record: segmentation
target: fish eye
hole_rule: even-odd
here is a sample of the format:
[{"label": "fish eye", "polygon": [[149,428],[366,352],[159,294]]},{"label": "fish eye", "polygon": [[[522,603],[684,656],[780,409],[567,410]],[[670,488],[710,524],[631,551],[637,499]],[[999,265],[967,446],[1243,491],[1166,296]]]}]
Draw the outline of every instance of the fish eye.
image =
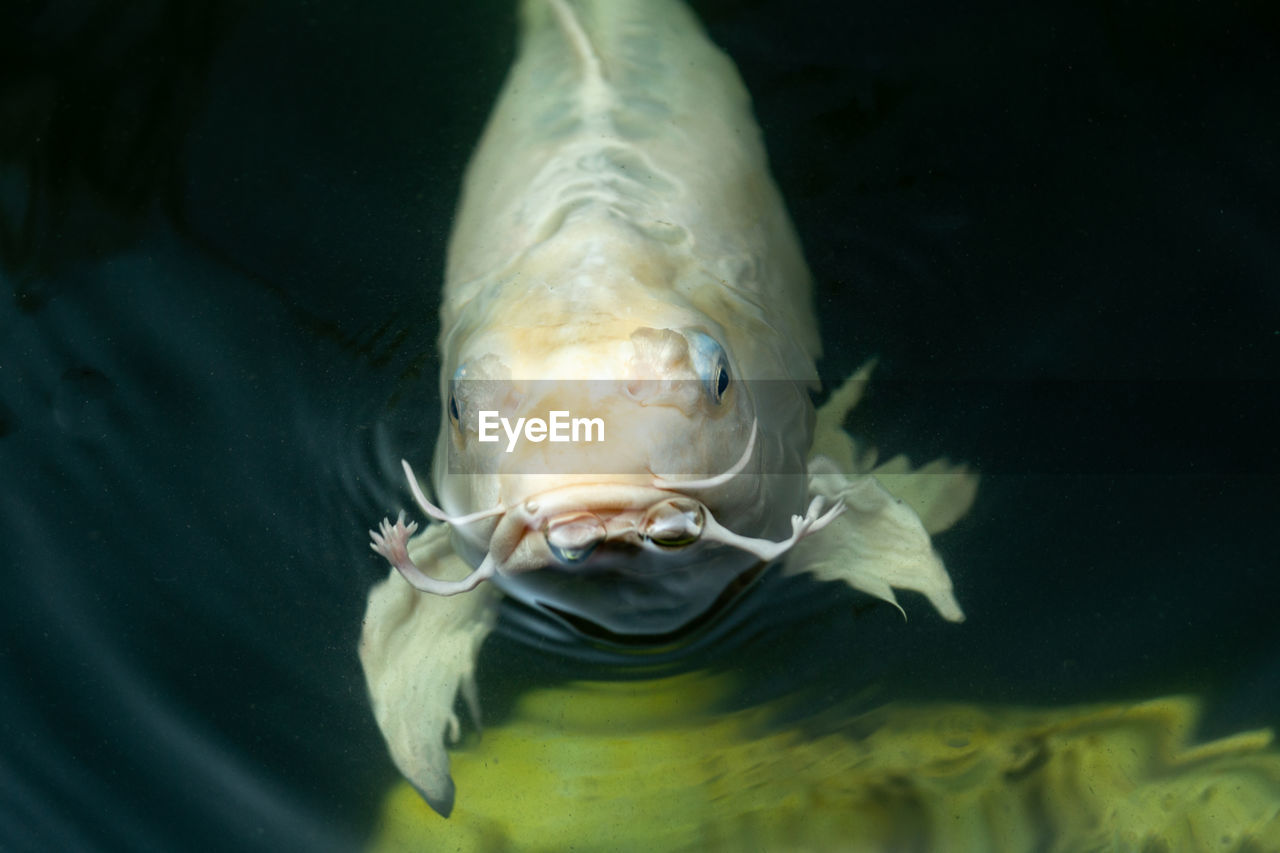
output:
[{"label": "fish eye", "polygon": [[457,394],[458,384],[467,374],[467,368],[465,364],[457,368],[449,384],[449,395],[447,405],[447,411],[451,422],[455,428],[461,431],[461,407],[459,403]]},{"label": "fish eye", "polygon": [[690,345],[691,361],[711,402],[717,405],[721,403],[729,389],[731,381],[728,359],[723,347],[710,335],[696,330],[685,333]]},{"label": "fish eye", "polygon": [[723,397],[729,386],[730,381],[729,376],[728,366],[722,362],[718,365],[715,377],[715,389],[714,400],[718,403]]}]

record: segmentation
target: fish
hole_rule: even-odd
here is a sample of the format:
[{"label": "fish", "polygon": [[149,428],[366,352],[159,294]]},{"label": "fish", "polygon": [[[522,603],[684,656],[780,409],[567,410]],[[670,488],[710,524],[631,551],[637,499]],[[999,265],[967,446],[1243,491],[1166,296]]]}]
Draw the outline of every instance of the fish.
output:
[{"label": "fish", "polygon": [[713,611],[767,567],[848,585],[898,606],[894,589],[920,591],[948,621],[964,617],[930,537],[965,513],[976,494],[976,474],[941,459],[917,471],[902,457],[881,465],[843,429],[870,376],[868,365],[814,407],[821,344],[808,271],[798,237],[771,173],[748,93],[732,63],[680,0],[522,0],[518,53],[468,167],[447,253],[440,311],[441,428],[432,459],[430,499],[407,460],[401,464],[417,507],[430,522],[383,519],[370,546],[390,563],[389,575],[370,592],[359,649],[373,711],[396,767],[436,811],[447,817],[456,801],[446,746],[461,736],[455,703],[459,695],[479,725],[475,663],[504,595],[586,633],[624,640],[673,635]]}]

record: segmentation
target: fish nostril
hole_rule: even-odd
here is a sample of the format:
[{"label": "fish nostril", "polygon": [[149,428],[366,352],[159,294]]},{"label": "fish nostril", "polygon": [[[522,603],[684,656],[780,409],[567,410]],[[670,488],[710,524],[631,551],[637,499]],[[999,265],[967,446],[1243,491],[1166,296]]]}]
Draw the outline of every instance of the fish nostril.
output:
[{"label": "fish nostril", "polygon": [[686,498],[674,498],[659,502],[649,508],[640,526],[641,535],[647,540],[663,548],[677,548],[686,546],[698,540],[702,534],[705,518],[703,508],[699,502]]},{"label": "fish nostril", "polygon": [[576,565],[586,560],[607,537],[607,531],[602,521],[591,513],[574,513],[549,520],[545,526],[543,532],[549,548],[555,558],[560,562],[567,565]]}]

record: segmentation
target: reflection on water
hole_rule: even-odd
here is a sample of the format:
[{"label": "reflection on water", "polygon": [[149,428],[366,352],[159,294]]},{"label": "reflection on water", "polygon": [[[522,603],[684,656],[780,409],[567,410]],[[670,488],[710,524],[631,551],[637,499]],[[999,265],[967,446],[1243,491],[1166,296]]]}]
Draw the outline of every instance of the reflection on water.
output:
[{"label": "reflection on water", "polygon": [[1199,712],[1195,702],[1184,697],[1121,705],[1028,710],[940,704],[918,706],[890,703],[862,713],[846,708],[777,726],[778,706],[814,700],[806,690],[784,702],[733,711],[726,701],[735,678],[701,672],[664,680],[578,683],[524,694],[510,720],[456,750],[454,768],[463,803],[449,821],[432,812],[407,783],[388,795],[371,852],[422,848],[464,850],[569,850],[581,846],[615,850],[918,850],[1269,849],[1280,842],[1280,756],[1266,750],[1271,734],[1256,731],[1192,748],[1187,742]]},{"label": "reflection on water", "polygon": [[[1272,508],[1277,466],[1263,392],[1205,399],[1182,379],[1275,381],[1275,143],[1261,107],[1268,31],[1254,3],[1223,11],[1164,8],[1154,37],[1145,10],[1019,7],[992,17],[958,9],[868,10],[855,26],[819,2],[697,4],[744,71],[818,280],[829,380],[878,353],[888,389],[854,419],[889,452],[951,453],[993,472],[972,515],[939,541],[969,621],[950,627],[903,597],[911,621],[852,592],[767,576],[689,647],[620,655],[506,609],[480,658],[484,737],[467,730],[455,756],[459,812],[557,833],[573,825],[607,847],[640,810],[667,807],[655,828],[678,833],[705,807],[717,834],[897,830],[914,825],[870,803],[920,810],[923,774],[906,746],[928,731],[933,755],[965,754],[929,778],[960,798],[959,774],[1006,773],[1019,793],[1065,767],[1082,739],[1138,758],[1135,779],[1169,767],[1168,786],[1210,770],[1256,791],[1275,781],[1250,735],[1197,752],[1185,744],[1275,725],[1280,689]],[[0,11],[0,186],[5,262],[0,274],[0,694],[0,846],[7,850],[356,849],[406,828],[436,832],[398,783],[369,710],[355,649],[367,590],[385,572],[363,538],[372,521],[404,505],[396,459],[424,460],[436,430],[433,295],[458,175],[508,61],[511,4],[495,0],[445,14],[429,5],[265,3],[206,30],[195,4],[150,4],[171,31],[116,3],[56,3],[41,27],[9,25],[30,3]],[[1031,395],[930,394],[916,377],[1151,379],[1159,417],[1128,409],[1123,430],[1086,396],[1069,423],[1043,417]],[[635,760],[659,768],[637,776],[580,774],[582,762],[615,769]],[[664,774],[727,799],[670,798]],[[1177,693],[1205,699],[1206,722],[1189,736],[1192,704],[1154,698]],[[1098,448],[1144,460],[1136,471],[1094,465]],[[1138,786],[1125,814],[1141,815],[1168,790]]]}]

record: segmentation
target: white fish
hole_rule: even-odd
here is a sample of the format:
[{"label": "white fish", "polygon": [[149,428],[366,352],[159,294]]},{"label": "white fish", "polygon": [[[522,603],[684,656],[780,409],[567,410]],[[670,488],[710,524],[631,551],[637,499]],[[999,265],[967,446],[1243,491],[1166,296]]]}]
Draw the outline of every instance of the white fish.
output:
[{"label": "white fish", "polygon": [[[948,620],[963,618],[920,516],[940,529],[968,508],[976,481],[963,470],[936,463],[919,478],[899,459],[886,468],[907,503],[882,487],[841,426],[866,377],[855,376],[816,417],[811,401],[820,346],[806,268],[796,236],[771,177],[747,94],[730,60],[709,42],[691,13],[677,0],[524,0],[519,54],[469,168],[449,250],[441,315],[443,425],[432,468],[437,505],[428,500],[406,462],[405,470],[420,509],[437,521],[410,543],[416,524],[384,521],[373,545],[394,567],[371,595],[360,649],[375,713],[397,766],[439,812],[449,814],[454,795],[443,738],[459,735],[453,704],[460,691],[476,716],[473,664],[493,621],[498,591],[613,634],[652,635],[674,631],[708,610],[745,573],[782,559],[786,570],[839,580],[894,603],[893,587],[922,591]],[[602,422],[600,443],[546,441],[546,432],[502,432],[500,441],[481,441],[479,416],[546,420],[558,411]]]}]

